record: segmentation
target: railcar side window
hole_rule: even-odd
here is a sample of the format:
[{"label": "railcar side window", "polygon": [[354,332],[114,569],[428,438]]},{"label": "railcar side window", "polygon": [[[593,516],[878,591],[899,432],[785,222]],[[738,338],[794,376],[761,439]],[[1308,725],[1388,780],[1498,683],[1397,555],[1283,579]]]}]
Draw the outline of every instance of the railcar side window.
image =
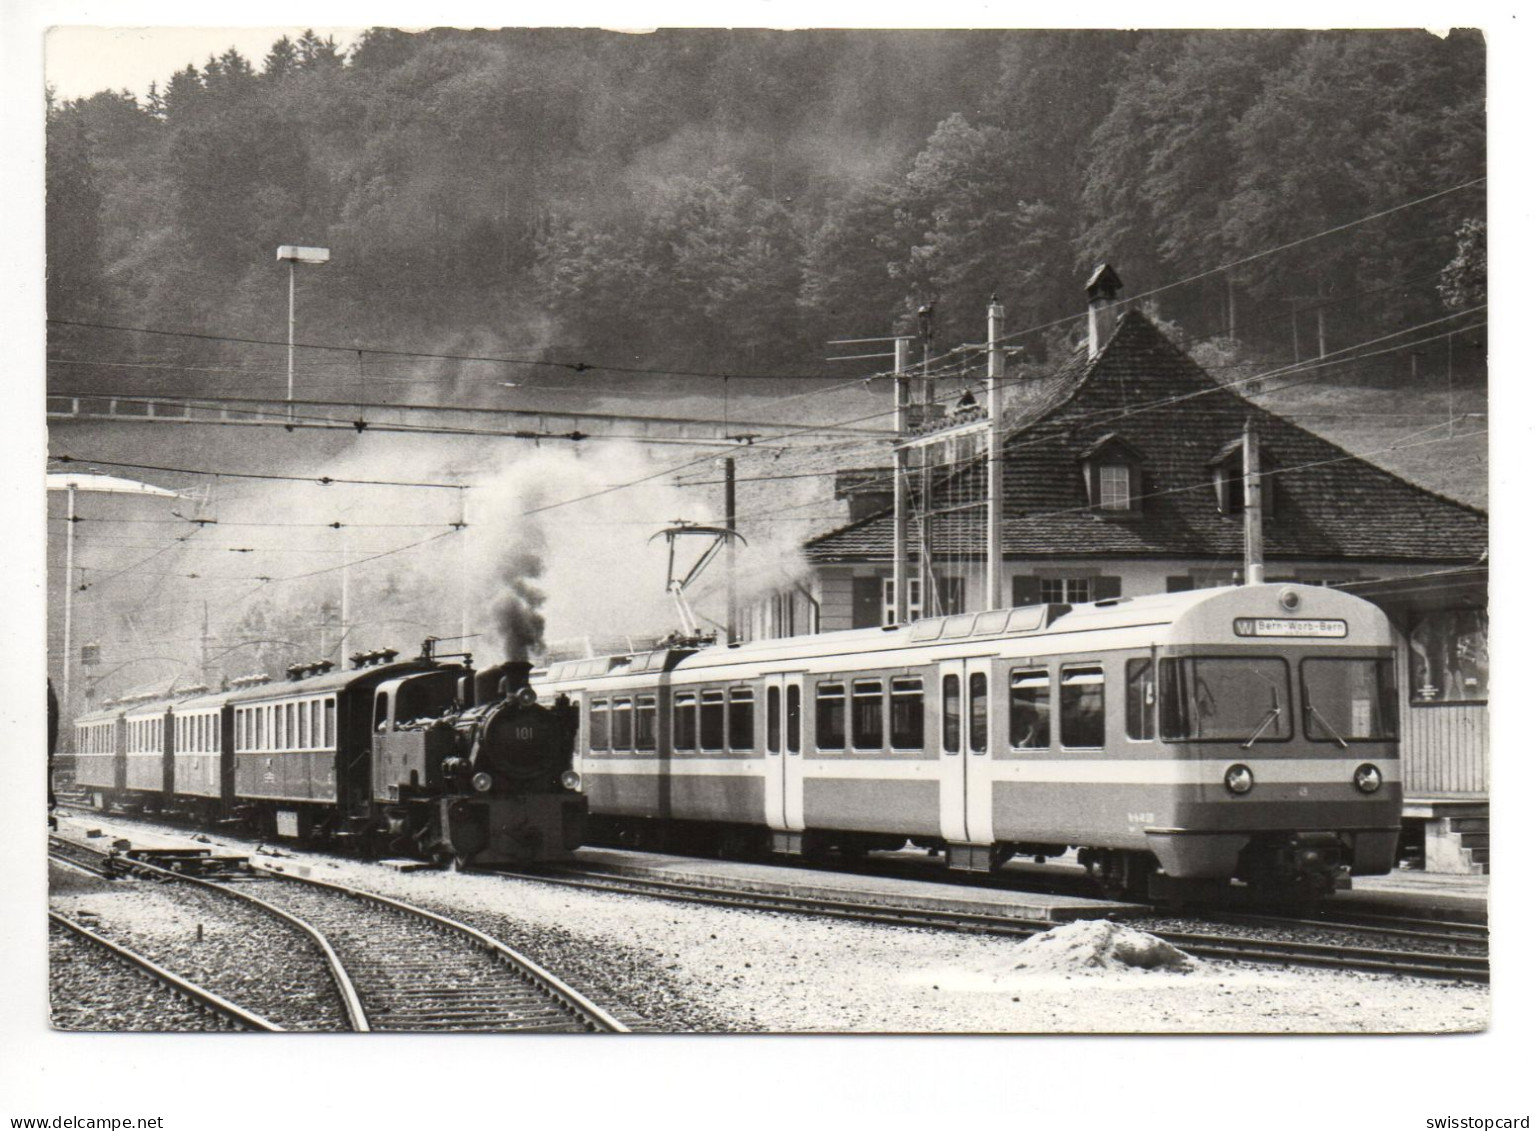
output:
[{"label": "railcar side window", "polygon": [[298,733],[297,746],[308,748],[312,745],[310,725],[310,711],[311,705],[309,701],[302,701],[297,705]]},{"label": "railcar side window", "polygon": [[1170,740],[1234,741],[1239,743],[1288,740],[1292,735],[1292,714],[1288,664],[1281,658],[1247,657],[1198,657],[1160,660],[1160,737]]},{"label": "railcar side window", "polygon": [[656,744],[656,698],[652,696],[641,696],[637,698],[636,713],[636,749],[640,751],[654,751]]},{"label": "railcar side window", "polygon": [[942,682],[942,734],[943,750],[952,755],[961,751],[961,705],[960,678],[954,675],[945,675]]},{"label": "railcar side window", "polygon": [[852,745],[854,749],[867,750],[881,749],[883,745],[883,690],[881,680],[855,680],[852,686]]},{"label": "railcar side window", "polygon": [[607,751],[610,745],[609,724],[609,702],[605,699],[596,699],[591,701],[589,715],[590,749],[596,751]]},{"label": "railcar side window", "polygon": [[693,751],[695,747],[696,731],[696,697],[693,691],[675,694],[673,709],[673,747],[675,751]]},{"label": "railcar side window", "polygon": [[923,682],[920,677],[894,677],[890,684],[890,739],[892,748],[896,750],[919,750],[924,748],[924,713]]},{"label": "railcar side window", "polygon": [[1384,658],[1339,659],[1327,658],[1307,658],[1301,664],[1305,735],[1312,741],[1394,740],[1397,736],[1398,706],[1392,661]]},{"label": "railcar side window", "polygon": [[801,731],[800,711],[801,699],[801,685],[794,684],[787,688],[786,726],[787,730],[787,749],[790,754],[800,753]]},{"label": "railcar side window", "polygon": [[1051,686],[1050,673],[1045,669],[1018,669],[1010,673],[1011,685],[1009,711],[1010,745],[1017,749],[1047,749],[1051,739]]},{"label": "railcar side window", "polygon": [[728,732],[729,746],[735,750],[751,750],[754,745],[754,692],[752,688],[742,687],[731,689],[729,693],[728,722]]},{"label": "railcar side window", "polygon": [[725,716],[724,692],[720,690],[702,691],[700,713],[700,746],[702,750],[719,751],[723,749],[725,726]]},{"label": "railcar side window", "polygon": [[1105,742],[1105,696],[1104,675],[1100,665],[1066,666],[1060,671],[1060,744],[1067,748],[1101,748]]},{"label": "railcar side window", "polygon": [[1127,660],[1125,667],[1125,717],[1127,738],[1140,741],[1154,740],[1155,736],[1155,713],[1156,702],[1154,665],[1148,657]]},{"label": "railcar side window", "polygon": [[781,719],[780,715],[781,695],[779,687],[772,686],[767,689],[767,747],[770,754],[779,754],[781,747]]},{"label": "railcar side window", "polygon": [[628,698],[616,698],[612,704],[612,748],[617,751],[630,751],[633,747],[633,710],[632,701]]},{"label": "railcar side window", "polygon": [[988,677],[984,672],[971,673],[969,680],[969,748],[974,753],[983,753],[987,748],[988,724]]},{"label": "railcar side window", "polygon": [[815,710],[815,745],[823,750],[843,750],[846,743],[846,717],[845,688],[843,684],[819,684],[816,689]]}]

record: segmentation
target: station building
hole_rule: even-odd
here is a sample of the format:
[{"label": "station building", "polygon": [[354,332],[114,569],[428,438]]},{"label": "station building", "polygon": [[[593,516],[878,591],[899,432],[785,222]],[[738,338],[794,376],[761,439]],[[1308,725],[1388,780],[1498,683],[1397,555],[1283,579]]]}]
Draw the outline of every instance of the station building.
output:
[{"label": "station building", "polygon": [[[1103,266],[1089,283],[1088,342],[1058,373],[1037,379],[1005,374],[1015,398],[1007,405],[1003,444],[1002,591],[1013,605],[1091,600],[1235,584],[1241,579],[1244,533],[1241,438],[1249,418],[1259,438],[1263,477],[1264,553],[1266,580],[1347,587],[1387,608],[1402,634],[1403,733],[1407,736],[1409,792],[1421,805],[1409,818],[1428,821],[1427,864],[1445,870],[1480,870],[1486,799],[1485,671],[1487,515],[1478,509],[1415,485],[1246,400],[1200,366],[1138,309],[1118,310],[1116,273]],[[752,611],[749,630],[755,638],[871,626],[919,616],[918,557],[912,555],[905,616],[894,606],[892,469],[851,469],[836,485],[851,507],[851,521],[804,543],[809,578],[764,599]],[[964,451],[943,462],[951,472],[932,479],[928,544],[937,613],[982,609],[985,463]],[[979,410],[967,405],[922,426],[945,431]],[[1436,836],[1439,820],[1467,826],[1466,844]],[[908,545],[920,546],[921,522],[910,522]]]}]

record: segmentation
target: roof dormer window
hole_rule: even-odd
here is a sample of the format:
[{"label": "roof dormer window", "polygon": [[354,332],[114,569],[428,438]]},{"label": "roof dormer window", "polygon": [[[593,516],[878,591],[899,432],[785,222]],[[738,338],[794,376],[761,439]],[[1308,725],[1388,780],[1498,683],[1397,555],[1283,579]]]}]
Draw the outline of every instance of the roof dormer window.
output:
[{"label": "roof dormer window", "polygon": [[[1242,441],[1238,439],[1224,446],[1209,462],[1217,509],[1223,514],[1243,514],[1245,509],[1244,472]],[[1270,474],[1275,466],[1265,447],[1260,448],[1262,513],[1270,516],[1274,511],[1274,475]]]},{"label": "roof dormer window", "polygon": [[1107,434],[1079,455],[1089,504],[1096,513],[1115,515],[1137,514],[1142,510],[1143,482],[1143,457],[1138,450],[1115,434]]}]

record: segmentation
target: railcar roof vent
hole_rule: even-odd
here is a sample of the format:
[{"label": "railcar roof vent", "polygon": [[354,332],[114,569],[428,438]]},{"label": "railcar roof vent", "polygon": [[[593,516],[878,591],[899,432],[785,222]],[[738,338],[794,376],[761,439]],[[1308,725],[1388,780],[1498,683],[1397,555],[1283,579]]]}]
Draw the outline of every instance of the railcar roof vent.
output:
[{"label": "railcar roof vent", "polygon": [[1046,614],[1043,627],[1051,626],[1055,621],[1072,610],[1072,605],[1065,603],[1051,603],[1046,606]]}]

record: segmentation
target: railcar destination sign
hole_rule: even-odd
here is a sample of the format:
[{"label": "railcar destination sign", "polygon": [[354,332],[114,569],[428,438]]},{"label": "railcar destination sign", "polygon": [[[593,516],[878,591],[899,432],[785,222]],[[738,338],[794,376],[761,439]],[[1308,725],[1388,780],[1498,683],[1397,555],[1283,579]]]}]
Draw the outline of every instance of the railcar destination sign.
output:
[{"label": "railcar destination sign", "polygon": [[1244,637],[1286,637],[1345,638],[1347,634],[1347,624],[1345,620],[1335,619],[1271,618],[1244,617],[1234,619],[1234,630],[1236,635]]}]

